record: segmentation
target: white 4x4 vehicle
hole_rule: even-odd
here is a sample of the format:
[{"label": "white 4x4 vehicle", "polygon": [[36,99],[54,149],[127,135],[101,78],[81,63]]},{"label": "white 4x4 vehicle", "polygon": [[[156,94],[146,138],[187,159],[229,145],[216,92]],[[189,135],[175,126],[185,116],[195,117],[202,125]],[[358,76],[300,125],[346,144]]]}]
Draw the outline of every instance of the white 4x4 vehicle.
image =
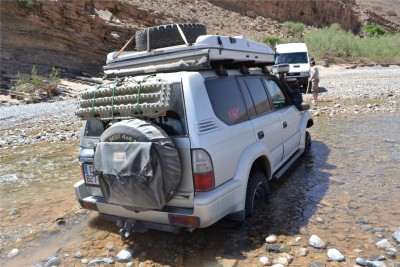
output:
[{"label": "white 4x4 vehicle", "polygon": [[[266,70],[265,65],[272,65],[274,54],[269,50],[261,53],[256,51],[259,44],[240,37],[230,37],[203,35],[192,46],[182,45],[150,51],[123,54],[119,60],[109,56],[108,66],[122,76],[134,72],[142,74],[119,78],[115,82],[87,90],[79,95],[77,115],[85,119],[80,147],[80,160],[84,179],[75,184],[75,192],[82,207],[98,211],[105,220],[115,221],[125,239],[133,231],[143,232],[150,228],[165,231],[192,230],[209,226],[226,216],[239,220],[252,215],[258,202],[264,200],[269,192],[268,182],[274,178],[279,178],[310,145],[311,139],[306,129],[313,124],[307,105],[299,102],[299,92],[294,93]],[[183,64],[170,63],[174,53],[179,53],[178,60],[197,61],[192,57],[201,50],[205,53],[210,67],[191,66],[192,70],[179,71]],[[265,64],[247,58],[262,58],[262,53],[268,54]],[[224,54],[234,60],[213,60]],[[151,62],[153,72],[149,75],[145,62]],[[261,66],[261,70],[248,70],[246,66]],[[241,51],[243,41],[247,51]],[[229,50],[229,45],[240,47]],[[117,68],[111,68],[112,64],[119,64]],[[169,72],[164,71],[167,64]]]}]

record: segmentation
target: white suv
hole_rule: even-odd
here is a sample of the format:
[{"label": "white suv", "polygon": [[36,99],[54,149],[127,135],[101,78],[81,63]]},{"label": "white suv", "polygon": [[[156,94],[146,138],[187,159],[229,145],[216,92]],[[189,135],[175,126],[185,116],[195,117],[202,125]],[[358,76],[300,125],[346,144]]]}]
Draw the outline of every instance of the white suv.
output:
[{"label": "white suv", "polygon": [[[92,176],[75,184],[76,195],[82,207],[99,211],[106,220],[120,221],[120,227],[140,231],[150,228],[168,231],[175,231],[184,228],[189,230],[206,227],[228,215],[241,219],[251,215],[256,201],[268,194],[268,181],[279,177],[310,144],[310,138],[306,129],[313,124],[310,114],[304,107],[293,105],[289,91],[284,88],[276,77],[259,71],[253,71],[247,76],[235,70],[229,70],[227,76],[219,76],[213,71],[203,71],[156,74],[156,77],[173,83],[172,92],[172,105],[166,116],[146,121],[145,118],[133,119],[161,127],[171,139],[178,153],[181,167],[181,178],[173,195],[162,209],[137,210],[124,207],[130,205],[127,201],[125,205],[108,203],[104,197],[105,191],[101,189],[99,180]],[[94,153],[94,149],[105,129],[109,126],[107,122],[98,120],[89,120],[84,123],[81,143],[80,160],[84,170],[92,168]]]},{"label": "white suv", "polygon": [[[207,227],[227,216],[233,219],[242,220],[252,215],[260,201],[265,201],[269,191],[268,183],[272,179],[278,179],[310,146],[311,138],[306,129],[314,124],[306,104],[301,103],[301,93],[290,89],[287,85],[280,82],[285,80],[270,74],[263,64],[260,70],[248,70],[244,64],[257,65],[252,61],[237,65],[225,60],[214,69],[164,72],[158,71],[144,75],[135,75],[118,79],[112,83],[83,92],[78,100],[80,107],[76,114],[85,119],[80,147],[80,161],[82,168],[83,179],[74,185],[77,198],[83,208],[99,211],[104,219],[117,222],[122,238],[127,238],[132,231],[143,232],[150,228],[166,231],[191,230]],[[217,58],[224,56],[223,46],[234,45],[243,42],[248,49],[252,44],[241,37],[236,39],[231,37],[223,38],[212,36],[208,39],[218,42]],[[224,61],[229,66],[236,69],[222,69]],[[202,44],[200,53],[209,53],[212,49],[205,50]],[[182,59],[182,49],[174,48],[177,52]],[[144,60],[153,60],[145,53]],[[162,50],[152,54],[159,57]],[[167,53],[168,61],[174,53]],[[197,49],[194,45],[184,49]],[[186,54],[193,55],[191,50]]]}]

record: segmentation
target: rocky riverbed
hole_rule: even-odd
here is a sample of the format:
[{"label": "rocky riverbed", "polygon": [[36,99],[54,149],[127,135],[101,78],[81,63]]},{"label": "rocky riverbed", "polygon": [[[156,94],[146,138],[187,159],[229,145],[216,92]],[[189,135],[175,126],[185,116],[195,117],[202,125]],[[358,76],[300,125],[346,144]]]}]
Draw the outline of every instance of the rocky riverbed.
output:
[{"label": "rocky riverbed", "polygon": [[[355,69],[333,68],[321,68],[321,76],[319,101],[310,108],[316,122],[312,133],[314,141],[311,156],[300,161],[282,182],[272,185],[273,193],[263,212],[240,226],[224,220],[211,227],[177,235],[153,231],[143,234],[134,234],[128,241],[122,242],[113,224],[102,221],[96,213],[81,210],[75,199],[72,185],[81,178],[77,157],[81,121],[74,116],[74,100],[27,105],[10,105],[5,100],[0,107],[0,262],[2,266],[227,266],[258,266],[262,265],[289,266],[399,266],[400,234],[400,215],[398,205],[400,186],[398,165],[399,139],[395,133],[399,131],[400,79],[400,68],[375,66]],[[328,126],[337,123],[338,131],[344,131],[346,121],[360,126],[373,115],[378,126],[383,120],[388,126],[387,133],[377,147],[386,146],[381,158],[377,159],[378,152],[365,157],[365,161],[375,166],[374,170],[366,168],[360,156],[342,144],[342,139],[330,142],[336,136],[317,124]],[[359,175],[373,178],[381,165],[386,171],[372,187],[352,192],[362,181]],[[347,166],[346,161],[339,161],[344,154],[352,164]],[[305,102],[311,102],[311,95],[304,95]],[[358,129],[357,134],[368,132]]]}]

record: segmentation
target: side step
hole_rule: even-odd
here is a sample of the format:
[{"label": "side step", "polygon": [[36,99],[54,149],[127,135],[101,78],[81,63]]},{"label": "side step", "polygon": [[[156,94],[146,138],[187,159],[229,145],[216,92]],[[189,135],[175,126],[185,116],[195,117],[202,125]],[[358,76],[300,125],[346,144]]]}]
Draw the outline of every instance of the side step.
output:
[{"label": "side step", "polygon": [[297,151],[284,165],[273,175],[273,179],[277,180],[280,179],[283,175],[293,164],[304,152],[304,149],[301,149]]}]

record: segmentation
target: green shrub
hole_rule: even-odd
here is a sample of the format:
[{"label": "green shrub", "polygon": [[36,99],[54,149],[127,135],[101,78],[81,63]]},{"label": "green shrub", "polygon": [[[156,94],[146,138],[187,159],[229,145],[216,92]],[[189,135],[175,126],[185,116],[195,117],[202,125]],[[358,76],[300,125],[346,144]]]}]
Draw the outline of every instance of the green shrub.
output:
[{"label": "green shrub", "polygon": [[60,84],[60,80],[59,75],[60,71],[58,68],[52,67],[48,80],[46,80],[42,77],[38,75],[37,70],[35,66],[33,66],[31,72],[31,76],[24,76],[18,73],[14,82],[15,86],[13,90],[16,93],[20,95],[28,95],[32,97],[38,97],[42,94],[46,94],[48,96],[55,95],[59,94],[59,90],[58,85]]},{"label": "green shrub", "polygon": [[288,21],[283,23],[283,26],[290,30],[292,32],[294,36],[299,37],[303,32],[304,28],[304,24],[296,22]]},{"label": "green shrub", "polygon": [[349,32],[343,30],[336,24],[320,29],[316,29],[305,35],[304,39],[308,47],[310,53],[316,58],[343,58],[344,61],[354,61],[370,63],[393,63],[400,62],[400,36],[398,35],[385,35],[378,37],[374,37],[363,39]]},{"label": "green shrub", "polygon": [[36,3],[32,0],[18,0],[19,4],[20,7],[25,9],[29,11],[30,11],[34,8],[35,4]]},{"label": "green shrub", "polygon": [[371,24],[364,24],[362,28],[363,33],[368,37],[377,37],[391,34],[391,33],[382,27],[377,25]]},{"label": "green shrub", "polygon": [[263,42],[271,46],[271,47],[275,47],[275,45],[283,41],[282,40],[282,39],[278,37],[266,35],[262,37],[262,42]]}]

